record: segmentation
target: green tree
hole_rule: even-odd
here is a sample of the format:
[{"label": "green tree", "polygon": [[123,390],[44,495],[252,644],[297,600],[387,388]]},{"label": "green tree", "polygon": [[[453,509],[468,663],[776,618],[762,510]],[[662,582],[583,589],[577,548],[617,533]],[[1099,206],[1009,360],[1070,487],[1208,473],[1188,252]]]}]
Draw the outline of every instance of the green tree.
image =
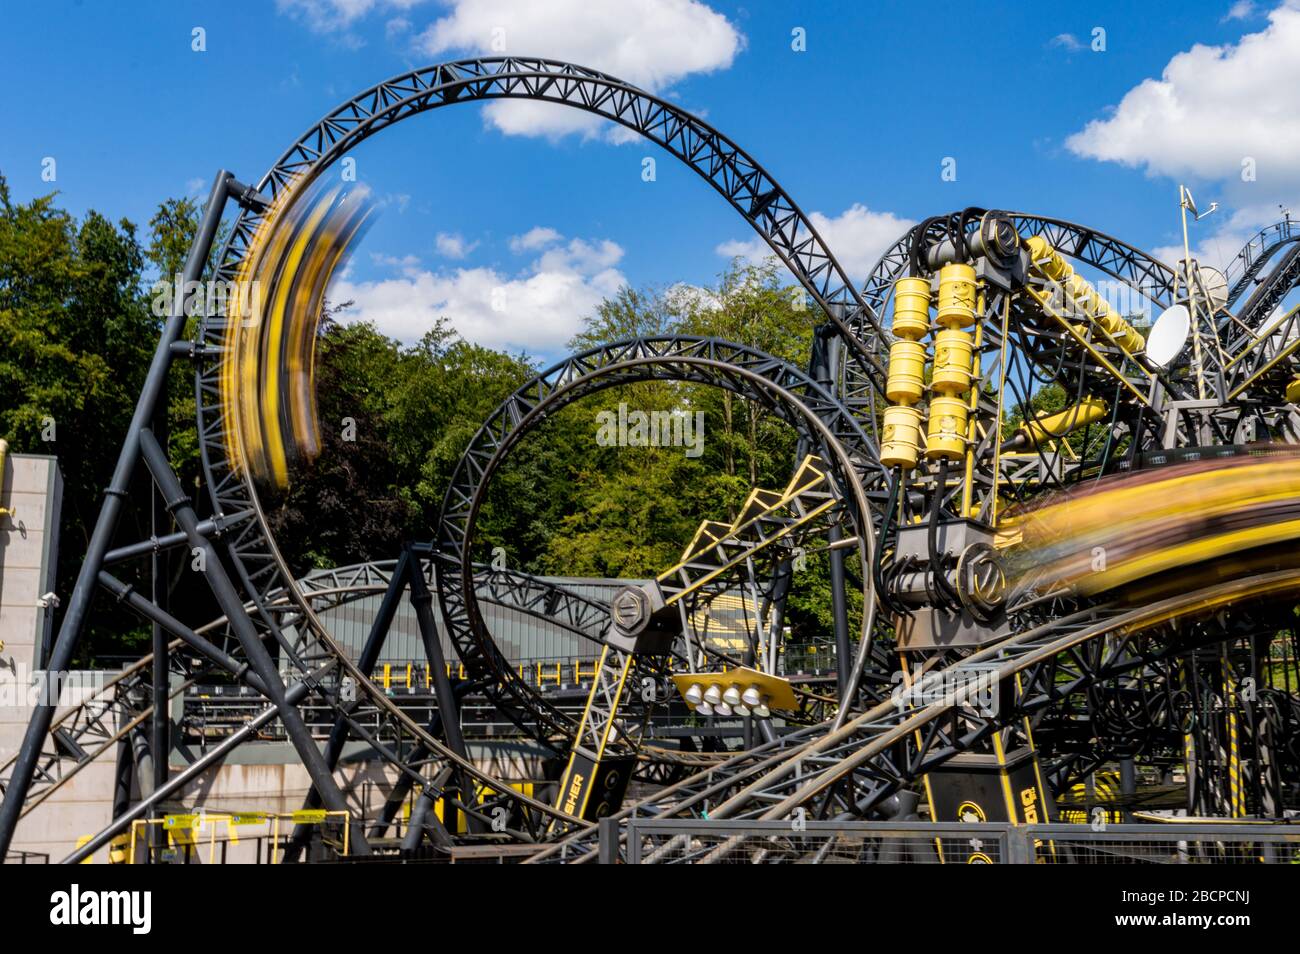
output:
[{"label": "green tree", "polygon": [[[65,482],[57,591],[69,592],[114,465],[157,335],[157,325],[146,306],[141,287],[143,255],[133,224],[124,220],[115,225],[93,210],[80,222],[56,206],[53,194],[24,203],[13,202],[7,183],[0,176],[0,341],[0,432],[18,453],[57,454]],[[85,652],[111,646],[123,632],[128,644],[140,636],[138,622],[112,609],[95,617]],[[122,533],[140,533],[147,524],[128,518]]]}]

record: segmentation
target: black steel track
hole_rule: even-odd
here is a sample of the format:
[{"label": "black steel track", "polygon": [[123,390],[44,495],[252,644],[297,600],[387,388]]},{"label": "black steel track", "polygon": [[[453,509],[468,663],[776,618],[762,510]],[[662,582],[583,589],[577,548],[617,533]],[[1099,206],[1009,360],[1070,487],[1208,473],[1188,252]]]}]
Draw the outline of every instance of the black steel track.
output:
[{"label": "black steel track", "polygon": [[[839,731],[829,722],[803,729],[704,770],[656,794],[657,811],[648,813],[642,805],[625,810],[643,815],[768,820],[785,818],[801,807],[813,818],[863,817],[894,792],[1008,726],[1039,713],[1099,682],[1236,636],[1223,611],[1263,601],[1293,599],[1300,593],[1300,571],[1284,570],[1251,578],[1223,583],[1133,609],[1097,607],[1009,637],[948,666],[947,673],[991,670],[1004,695],[994,714],[976,714],[962,689],[919,709],[884,703],[849,720]],[[595,837],[588,832],[576,833],[541,851],[531,861],[592,861],[595,856]],[[692,853],[677,843],[671,861],[721,861],[747,844],[738,840]]]},{"label": "black steel track", "polygon": [[437,576],[444,623],[468,671],[487,678],[487,692],[494,703],[525,732],[544,740],[573,733],[572,720],[521,679],[496,646],[479,610],[470,571],[474,558],[474,525],[495,469],[531,428],[568,404],[608,388],[646,380],[686,381],[721,388],[763,404],[788,424],[829,463],[833,482],[855,526],[861,527],[860,514],[867,514],[864,539],[871,539],[873,518],[866,490],[883,491],[885,472],[860,426],[837,400],[801,371],[757,350],[715,339],[679,336],[631,340],[599,347],[561,361],[521,387],[495,410],[472,440],[450,481],[434,543],[450,564]]},{"label": "black steel track", "polygon": [[[1021,236],[1041,235],[1061,253],[1126,285],[1159,308],[1167,307],[1174,299],[1176,276],[1174,270],[1144,251],[1090,227],[1060,219],[1023,212],[999,212],[1009,217]],[[861,296],[869,314],[883,316],[887,313],[895,280],[908,274],[912,233],[910,229],[884,252],[861,289]],[[839,360],[839,387],[842,400],[858,415],[873,438],[880,407],[878,382],[855,362]],[[875,329],[850,326],[878,362],[884,362],[892,336],[869,333]],[[979,219],[971,219],[967,231],[979,228]]]},{"label": "black steel track", "polygon": [[[257,184],[257,191],[272,200],[293,184],[313,180],[361,141],[403,119],[452,103],[512,98],[552,102],[582,109],[633,130],[659,145],[694,169],[753,226],[837,327],[877,327],[876,321],[805,214],[758,163],[729,138],[674,105],[602,73],[553,60],[505,57],[462,60],[415,70],[370,88],[330,112],[295,141]],[[225,558],[254,607],[253,622],[277,642],[301,674],[324,662],[338,658],[342,665],[328,669],[326,679],[339,680],[350,667],[298,591],[269,532],[256,487],[233,467],[228,446],[238,436],[227,431],[219,397],[220,371],[227,343],[224,321],[210,317],[201,322],[196,352],[196,399],[202,468],[213,512],[218,515],[254,510],[257,519],[244,522],[223,541]],[[232,280],[237,274],[266,212],[259,206],[240,210],[218,262],[217,278]],[[305,614],[296,645],[290,647],[266,607],[271,594],[284,589],[294,596]],[[441,757],[455,760],[455,756],[412,721],[363,678],[358,682],[376,706]],[[847,348],[861,358],[865,348],[853,338]],[[337,684],[318,687],[328,698]]]}]

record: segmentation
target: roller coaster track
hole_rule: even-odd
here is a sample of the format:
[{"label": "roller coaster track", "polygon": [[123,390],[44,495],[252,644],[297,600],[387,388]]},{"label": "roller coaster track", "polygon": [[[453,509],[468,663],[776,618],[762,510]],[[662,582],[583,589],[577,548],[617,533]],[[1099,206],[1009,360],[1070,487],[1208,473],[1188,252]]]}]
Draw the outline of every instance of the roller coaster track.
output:
[{"label": "roller coaster track", "polygon": [[1232,357],[1229,363],[1229,396],[1234,397],[1249,390],[1256,394],[1262,390],[1280,394],[1294,368],[1292,341],[1295,335],[1295,309],[1280,320],[1273,320],[1273,312],[1300,282],[1300,226],[1289,217],[1262,230],[1250,239],[1230,264],[1228,274],[1242,273],[1230,285],[1228,301],[1230,307],[1254,281],[1259,280],[1250,295],[1236,312],[1235,320],[1222,322],[1222,329],[1227,351]]},{"label": "roller coaster track", "polygon": [[1255,279],[1275,253],[1283,246],[1300,240],[1300,224],[1288,218],[1266,227],[1250,238],[1223,270],[1229,285],[1227,304],[1230,308]]},{"label": "roller coaster track", "polygon": [[[94,695],[77,703],[54,720],[22,812],[29,813],[90,764],[110,751],[153,715],[150,673],[153,657],[149,653],[110,678]],[[521,612],[598,643],[608,623],[608,606],[531,575],[479,565],[474,576],[481,601]],[[343,567],[315,570],[297,581],[300,591],[319,613],[387,591],[396,561],[373,561]],[[212,672],[177,640],[169,644],[168,663],[176,683],[168,698],[174,699],[192,686],[203,672]],[[302,616],[288,593],[279,593],[266,603],[285,629]],[[216,636],[229,628],[224,616],[196,630],[199,635]],[[4,793],[16,756],[0,766],[0,793]],[[436,562],[425,558],[420,564],[428,585],[436,579]]]},{"label": "roller coaster track", "polygon": [[[463,60],[412,71],[370,88],[324,116],[288,149],[253,189],[259,200],[243,201],[218,262],[217,279],[233,280],[272,201],[293,184],[309,182],[363,140],[403,119],[453,103],[513,98],[558,103],[596,114],[645,136],[694,169],[759,233],[846,339],[848,348],[883,385],[882,370],[848,328],[880,327],[805,214],[752,157],[715,129],[672,104],[598,72],[555,61],[509,57]],[[453,754],[350,668],[295,585],[268,529],[256,486],[232,465],[232,441],[219,396],[222,361],[228,345],[223,320],[204,319],[192,353],[196,363],[195,391],[204,481],[215,517],[252,510],[257,517],[238,526],[220,543],[224,558],[254,610],[248,618],[264,640],[279,642],[300,674],[320,669],[325,681],[314,685],[315,694],[336,699],[341,679],[352,677],[386,715],[443,759]],[[292,648],[265,609],[270,593],[286,590],[299,604],[304,617]],[[542,729],[567,728],[566,719],[543,718]]]},{"label": "roller coaster track", "polygon": [[[799,731],[749,751],[654,794],[652,805],[633,805],[615,817],[696,817],[766,820],[789,818],[799,808],[820,819],[864,816],[892,794],[1007,726],[1033,716],[1099,681],[1224,639],[1218,613],[1229,607],[1242,614],[1251,603],[1300,595],[1300,571],[1289,569],[1185,593],[1135,609],[1096,606],[1006,638],[932,673],[931,678],[952,690],[925,706],[910,708],[887,701],[850,719],[836,731],[829,722]],[[592,860],[595,840],[590,832],[573,834],[529,858],[530,862]],[[745,845],[741,839],[691,852],[683,839],[672,844],[673,861],[719,861]],[[980,713],[972,704],[981,682],[995,681],[1002,693],[994,714]],[[667,845],[647,860],[669,853]]]},{"label": "roller coaster track", "polygon": [[[1040,234],[1058,251],[1126,285],[1159,309],[1173,303],[1177,279],[1174,270],[1148,253],[1093,228],[1064,220],[1021,212],[1006,212],[1022,238]],[[908,231],[884,252],[860,290],[862,299],[872,315],[885,315],[896,279],[908,274],[912,233]],[[874,436],[875,423],[881,410],[879,383],[858,364],[840,361],[838,386],[841,397]],[[874,329],[857,326],[851,328],[882,360],[893,336],[870,334]],[[968,232],[978,228],[978,219],[968,223]]]},{"label": "roller coaster track", "polygon": [[[604,346],[559,362],[510,396],[476,435],[453,476],[419,579],[435,583],[447,631],[471,677],[492,703],[534,739],[561,748],[573,736],[574,718],[524,683],[491,636],[479,601],[503,601],[604,642],[608,611],[508,574],[478,579],[474,526],[495,471],[530,430],[570,402],[619,384],[668,380],[717,387],[758,403],[797,430],[802,449],[825,460],[845,542],[856,545],[867,605],[861,638],[880,666],[879,647],[870,644],[877,596],[869,585],[877,517],[890,496],[876,451],[889,336],[880,326],[896,280],[908,265],[909,235],[886,252],[861,290],[854,287],[805,214],[756,161],[714,128],[664,100],[599,72],[552,60],[502,57],[460,60],[408,72],[370,88],[327,114],[295,142],[253,188],[214,185],[212,207],[218,214],[230,196],[240,203],[214,277],[235,280],[269,216],[361,142],[396,122],[450,104],[515,99],[571,106],[633,130],[691,167],[751,225],[800,283],[838,337],[834,360],[809,375],[754,349],[709,339],[682,337],[641,339]],[[1225,637],[1215,609],[1285,596],[1300,590],[1300,576],[1289,570],[1211,587],[1137,609],[1092,607],[1037,625],[1022,621],[1019,633],[960,659],[940,653],[927,658],[930,676],[965,686],[970,676],[995,679],[1003,699],[994,713],[976,711],[964,691],[911,708],[869,695],[865,711],[853,708],[739,754],[644,753],[647,761],[699,769],[628,810],[646,814],[777,820],[801,809],[821,818],[869,815],[894,793],[958,754],[1024,724],[1072,693]],[[584,821],[506,787],[445,742],[434,719],[424,725],[386,695],[334,640],[317,614],[332,593],[378,593],[389,585],[382,568],[347,568],[331,580],[295,581],[274,539],[254,481],[235,466],[241,437],[228,429],[219,380],[232,344],[225,321],[206,316],[192,345],[201,463],[217,533],[185,523],[186,535],[212,549],[225,590],[212,585],[238,632],[209,657],[274,702],[244,727],[255,731],[278,714],[323,797],[336,807],[342,799],[329,766],[302,735],[297,705],[309,704],[332,712],[336,729],[364,741],[404,778],[482,821],[482,796],[511,807],[510,837],[525,843],[556,841],[533,860],[592,859],[595,830]],[[46,705],[27,734],[43,743],[35,792],[25,779],[6,791],[3,847],[12,834],[11,810],[41,800],[146,717],[137,697],[147,658],[117,677],[104,701],[50,723]],[[1120,281],[1160,308],[1174,301],[1176,273],[1144,252],[1085,226],[1023,213],[1007,213],[1020,235],[1040,234],[1062,254]],[[137,424],[124,443],[119,472],[142,456],[169,508],[188,519],[189,504],[148,427]],[[1245,310],[1266,315],[1300,278],[1299,244],[1257,287]],[[1244,249],[1232,290],[1238,296],[1287,238],[1263,232]],[[147,421],[180,331],[164,332],[135,420]],[[293,678],[286,688],[266,670],[264,645],[276,645]],[[66,639],[61,629],[54,656],[67,660],[79,634],[80,609]],[[748,846],[732,841],[698,856],[713,862]],[[205,260],[215,221],[196,244],[194,260]],[[126,600],[130,590],[100,572],[100,582]],[[116,517],[116,506],[106,504],[95,534]],[[109,499],[125,497],[126,485],[115,475]],[[1044,335],[1026,352],[1041,361]],[[71,858],[91,852],[111,827]],[[167,329],[183,328],[183,316],[172,315]]]},{"label": "roller coaster track", "polygon": [[1238,318],[1246,327],[1261,328],[1267,322],[1273,311],[1300,281],[1300,244],[1294,244],[1282,257],[1275,267],[1269,271],[1239,311]]},{"label": "roller coaster track", "polygon": [[520,388],[493,413],[472,440],[450,481],[434,545],[452,564],[437,578],[444,623],[467,670],[486,679],[488,697],[524,731],[541,740],[573,734],[574,721],[521,680],[498,650],[479,613],[468,570],[472,560],[474,525],[492,476],[502,460],[530,429],[567,404],[613,386],[648,380],[684,381],[718,387],[760,402],[793,427],[830,465],[836,487],[855,525],[861,525],[857,514],[866,514],[864,535],[871,537],[871,510],[865,487],[880,493],[885,475],[866,436],[847,410],[802,371],[753,349],[712,339],[685,336],[633,340],[596,348],[560,362]]},{"label": "roller coaster track", "polygon": [[1289,241],[1293,243],[1278,262],[1264,277],[1240,310],[1232,329],[1239,332],[1229,344],[1229,350],[1234,356],[1229,363],[1230,398],[1249,390],[1258,391],[1261,384],[1272,393],[1281,393],[1287,379],[1295,374],[1296,322],[1300,310],[1295,307],[1277,319],[1273,319],[1273,312],[1293,289],[1300,285],[1300,234]]},{"label": "roller coaster track", "polygon": [[[599,115],[653,140],[695,170],[753,226],[840,331],[845,351],[855,360],[844,362],[843,372],[857,374],[856,396],[883,389],[882,353],[885,346],[869,282],[866,295],[858,294],[803,212],[756,161],[721,133],[671,104],[597,72],[547,60],[498,58],[466,60],[417,70],[377,85],[334,110],[299,138],[259,182],[258,192],[273,199],[292,184],[315,178],[359,142],[402,119],[452,103],[510,98],[555,102]],[[257,606],[267,592],[280,586],[294,592],[283,561],[266,527],[255,487],[231,466],[218,388],[225,329],[221,322],[204,321],[197,349],[196,395],[206,484],[216,514],[252,509],[259,516],[233,533],[224,548],[243,586]],[[444,585],[439,588],[444,614],[469,670],[499,680],[503,690],[496,700],[510,717],[543,739],[572,732],[571,720],[536,697],[507,666],[474,614],[473,600]],[[1160,299],[1172,279],[1167,268],[1112,238],[1070,223],[1021,215],[1017,226],[1043,232],[1064,250]],[[219,278],[236,275],[264,213],[248,207],[238,214],[220,261]],[[300,669],[339,655],[306,605],[296,653]],[[873,436],[857,433],[849,445],[873,456],[875,415],[859,415]],[[459,554],[465,541],[445,519],[437,544]],[[526,414],[541,395],[518,394],[511,414]],[[876,464],[863,490],[878,494],[883,484],[883,470]],[[472,448],[461,468],[468,475],[486,463]],[[468,517],[475,503],[468,499],[453,502]],[[265,614],[254,614],[253,620],[261,626]]]}]

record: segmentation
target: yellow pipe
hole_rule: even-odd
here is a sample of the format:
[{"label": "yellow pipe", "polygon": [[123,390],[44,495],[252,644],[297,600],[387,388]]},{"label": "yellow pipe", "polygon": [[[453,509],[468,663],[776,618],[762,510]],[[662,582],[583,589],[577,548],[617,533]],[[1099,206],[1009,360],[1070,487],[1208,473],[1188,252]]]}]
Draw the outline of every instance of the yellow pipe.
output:
[{"label": "yellow pipe", "polygon": [[1011,304],[1009,296],[1004,298],[1000,337],[999,358],[999,381],[996,417],[993,426],[996,430],[996,438],[993,442],[992,486],[989,523],[996,528],[998,520],[998,496],[1001,460],[1001,432],[1008,365],[1008,336]]},{"label": "yellow pipe", "polygon": [[1149,399],[1141,392],[1122,374],[1120,370],[1089,342],[1077,328],[1056,311],[1052,305],[1049,297],[1044,291],[1027,286],[1024,291],[1037,302],[1044,313],[1060,324],[1092,357],[1117,379],[1121,385],[1127,388],[1135,398],[1147,406],[1151,406]]},{"label": "yellow pipe", "polygon": [[1143,352],[1146,343],[1139,332],[1123,318],[1112,311],[1106,302],[1088,281],[1076,273],[1071,265],[1042,236],[1033,236],[1025,243],[1030,253],[1032,269],[1045,278],[1057,284],[1069,299],[1066,317],[1082,316],[1089,319],[1100,328],[1110,340],[1131,356]]},{"label": "yellow pipe", "polygon": [[[981,369],[980,354],[983,322],[975,324],[971,377],[973,386],[969,392],[969,403],[970,415],[968,429],[962,507],[961,513],[975,517],[973,510],[974,486],[974,451],[978,435],[977,430],[977,417],[979,397],[979,385]],[[977,306],[979,314],[983,316],[986,306],[986,295],[981,287]]]},{"label": "yellow pipe", "polygon": [[1044,441],[1059,438],[1077,429],[1104,419],[1108,413],[1107,404],[1102,400],[1089,397],[1077,404],[1058,413],[1034,419],[1023,424],[1017,429],[1016,434],[1029,447],[1036,447]]}]

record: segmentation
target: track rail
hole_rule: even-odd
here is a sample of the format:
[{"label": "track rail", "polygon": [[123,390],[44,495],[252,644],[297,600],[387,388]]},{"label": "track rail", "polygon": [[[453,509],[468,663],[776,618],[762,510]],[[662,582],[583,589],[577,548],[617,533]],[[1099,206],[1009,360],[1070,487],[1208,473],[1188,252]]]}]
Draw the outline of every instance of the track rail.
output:
[{"label": "track rail", "polygon": [[[594,349],[561,361],[518,389],[489,418],[474,437],[451,478],[435,539],[436,549],[450,559],[450,566],[439,575],[439,595],[445,624],[467,670],[486,679],[485,692],[525,732],[540,740],[571,736],[576,728],[573,720],[520,679],[497,648],[477,606],[477,598],[468,573],[474,557],[474,526],[493,474],[513,448],[537,424],[566,405],[611,387],[647,380],[685,381],[717,387],[762,403],[797,431],[830,465],[836,495],[846,504],[848,518],[864,541],[872,539],[872,512],[866,488],[883,489],[885,475],[864,432],[844,407],[803,372],[762,352],[716,339],[684,336],[630,340]],[[858,547],[864,561],[867,546]]]},{"label": "track rail", "polygon": [[[813,817],[846,818],[866,814],[894,792],[1000,730],[1037,713],[1101,680],[1228,637],[1213,616],[1229,606],[1242,613],[1249,604],[1300,595],[1300,570],[1289,569],[1205,588],[1134,609],[1096,607],[1017,634],[935,671],[957,687],[977,685],[972,675],[995,679],[1005,694],[992,717],[971,708],[974,690],[957,688],[950,696],[916,709],[885,702],[856,716],[833,732],[830,722],[798,732],[734,758],[656,794],[657,812],[642,805],[629,807],[623,814],[768,820],[786,818],[802,807]],[[590,833],[578,833],[541,851],[529,861],[592,860],[596,842]],[[697,856],[689,852],[674,861],[718,861],[745,846],[736,839]]]},{"label": "track rail", "polygon": [[[879,328],[875,318],[805,214],[759,163],[726,136],[674,105],[602,73],[551,60],[507,57],[463,60],[412,71],[371,87],[330,112],[295,141],[257,184],[257,190],[272,201],[292,185],[314,179],[360,142],[401,120],[450,104],[511,98],[558,103],[599,115],[655,142],[701,175],[762,237],[846,338],[848,350],[869,366],[872,361],[848,328]],[[195,388],[202,469],[215,516],[252,510],[255,515],[222,541],[225,558],[254,608],[251,618],[267,639],[278,641],[298,673],[323,672],[313,691],[336,705],[341,679],[354,678],[373,704],[441,759],[457,761],[452,753],[402,712],[350,667],[298,589],[270,533],[256,487],[233,464],[229,448],[239,437],[228,432],[219,397],[221,364],[228,345],[224,322],[207,318],[201,323],[195,354],[197,366]],[[267,210],[245,207],[235,217],[217,269],[217,278],[230,280],[237,275]],[[265,609],[271,593],[285,589],[299,604],[304,616],[296,644],[291,646]],[[540,812],[547,807],[532,802],[527,809]],[[323,665],[333,658],[342,663],[336,667]],[[493,781],[477,773],[486,786]]]},{"label": "track rail", "polygon": [[1229,284],[1227,304],[1230,308],[1256,278],[1277,250],[1288,243],[1300,241],[1300,224],[1288,217],[1261,230],[1248,240],[1225,268],[1224,274]]},{"label": "track rail", "polygon": [[[21,813],[26,816],[94,761],[103,756],[153,714],[149,673],[154,658],[149,653],[106,681],[98,693],[61,713],[53,722]],[[476,566],[475,580],[482,601],[520,611],[598,643],[608,622],[608,606],[527,574]],[[319,613],[387,590],[396,562],[389,560],[314,571],[298,581],[300,591]],[[192,667],[193,656],[179,638],[168,645],[168,661],[173,675],[182,681],[168,696],[173,699],[195,683],[203,669]],[[302,619],[296,602],[284,591],[265,604],[285,628]],[[197,634],[230,644],[227,618],[221,617],[196,630]],[[16,760],[16,755],[0,766],[0,795],[6,790],[8,776]],[[426,559],[419,562],[428,585],[437,579],[434,561]]]}]

